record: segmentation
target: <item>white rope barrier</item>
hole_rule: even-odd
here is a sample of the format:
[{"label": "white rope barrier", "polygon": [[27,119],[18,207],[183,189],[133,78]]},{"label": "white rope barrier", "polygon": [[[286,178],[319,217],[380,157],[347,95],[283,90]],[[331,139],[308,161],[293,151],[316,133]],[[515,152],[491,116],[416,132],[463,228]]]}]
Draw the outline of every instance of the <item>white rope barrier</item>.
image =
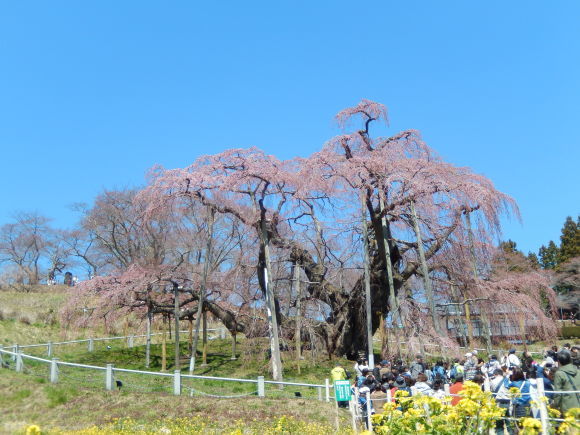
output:
[{"label": "white rope barrier", "polygon": [[259,394],[258,393],[257,391],[254,391],[247,393],[236,395],[217,395],[206,393],[202,391],[189,387],[184,387],[189,390],[190,390],[190,397],[194,397],[194,393],[196,393],[202,396],[215,398],[230,399],[246,397],[247,397]]}]

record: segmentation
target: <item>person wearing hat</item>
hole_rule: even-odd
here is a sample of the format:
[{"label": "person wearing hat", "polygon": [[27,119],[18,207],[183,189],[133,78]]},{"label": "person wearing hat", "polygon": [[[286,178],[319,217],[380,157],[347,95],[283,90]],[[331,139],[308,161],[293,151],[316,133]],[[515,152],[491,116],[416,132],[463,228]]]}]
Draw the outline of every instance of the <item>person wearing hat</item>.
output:
[{"label": "person wearing hat", "polygon": [[394,381],[391,390],[391,397],[393,398],[396,391],[399,390],[410,392],[410,390],[406,383],[405,378],[402,376],[398,376]]}]

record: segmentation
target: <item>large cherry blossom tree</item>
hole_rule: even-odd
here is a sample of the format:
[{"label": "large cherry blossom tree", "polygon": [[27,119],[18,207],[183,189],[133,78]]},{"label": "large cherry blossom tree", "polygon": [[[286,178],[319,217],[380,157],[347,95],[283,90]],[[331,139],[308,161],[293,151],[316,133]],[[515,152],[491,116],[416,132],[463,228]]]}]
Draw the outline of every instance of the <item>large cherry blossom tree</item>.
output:
[{"label": "large cherry blossom tree", "polygon": [[[134,199],[146,215],[158,217],[173,209],[181,221],[194,218],[202,207],[233,228],[238,242],[211,275],[203,305],[232,332],[255,336],[270,334],[273,360],[279,346],[276,338],[322,344],[329,355],[346,355],[352,357],[368,348],[363,271],[364,256],[361,238],[361,203],[364,210],[368,246],[372,332],[382,324],[403,327],[410,340],[430,339],[450,348],[455,344],[441,318],[441,308],[455,304],[472,310],[493,334],[493,323],[500,315],[494,307],[509,304],[519,312],[527,306],[535,320],[528,332],[543,337],[555,335],[550,318],[550,304],[542,308],[542,301],[553,301],[553,293],[537,273],[501,276],[494,272],[492,261],[502,215],[519,214],[514,200],[496,189],[488,178],[444,161],[426,145],[416,130],[408,130],[386,137],[373,137],[371,130],[376,123],[388,123],[386,107],[365,99],[358,104],[339,113],[335,119],[343,130],[358,124],[359,128],[336,136],[310,157],[283,161],[256,148],[230,150],[198,159],[188,167],[168,170],[156,166],[151,172],[148,184]],[[190,292],[184,299],[184,310],[196,311],[200,284],[190,277],[180,284]],[[178,225],[183,234],[190,233],[189,244],[205,246],[186,225]],[[162,262],[170,267],[173,260],[170,256]]]}]

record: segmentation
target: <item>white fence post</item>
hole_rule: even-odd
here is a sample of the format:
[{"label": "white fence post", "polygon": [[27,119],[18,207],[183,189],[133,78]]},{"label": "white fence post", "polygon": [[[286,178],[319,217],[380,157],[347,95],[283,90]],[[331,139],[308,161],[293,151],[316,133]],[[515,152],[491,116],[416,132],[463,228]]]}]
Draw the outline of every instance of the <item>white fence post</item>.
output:
[{"label": "white fence post", "polygon": [[88,345],[88,352],[93,352],[94,350],[94,342],[93,338],[89,338]]},{"label": "white fence post", "polygon": [[539,402],[538,406],[540,411],[540,417],[542,425],[542,434],[549,434],[550,432],[547,408],[546,401],[547,400],[545,394],[544,386],[544,382],[542,377],[537,379],[537,390],[539,398],[538,402]]},{"label": "white fence post", "polygon": [[174,373],[174,377],[173,394],[176,395],[181,395],[181,371],[179,370],[175,370]]},{"label": "white fence post", "polygon": [[12,350],[14,354],[12,356],[12,360],[15,361],[16,361],[16,354],[18,353],[19,349],[19,348],[18,344],[14,344]]},{"label": "white fence post", "polygon": [[322,387],[317,387],[318,393],[318,399],[319,401],[323,401],[322,396]]},{"label": "white fence post", "polygon": [[3,347],[4,346],[0,345],[0,369],[3,368],[4,361],[3,360],[3,352],[2,354]]},{"label": "white fence post", "polygon": [[53,351],[53,349],[52,342],[48,342],[47,345],[47,357],[52,357]]},{"label": "white fence post", "polygon": [[133,348],[134,346],[134,336],[132,335],[128,337],[128,348]]},{"label": "white fence post", "polygon": [[265,397],[265,390],[264,377],[262,376],[258,376],[258,397]]},{"label": "white fence post", "polygon": [[58,371],[57,358],[52,358],[50,368],[50,382],[54,384],[58,383]]},{"label": "white fence post", "polygon": [[225,339],[226,337],[226,329],[227,328],[224,327],[220,328],[220,337],[221,339]]},{"label": "white fence post", "polygon": [[487,376],[484,380],[484,391],[489,392],[491,391],[490,382],[489,378]]},{"label": "white fence post", "polygon": [[325,379],[325,398],[326,402],[329,402],[330,400],[330,390],[329,379]]},{"label": "white fence post", "polygon": [[23,372],[23,362],[21,354],[21,352],[19,351],[16,356],[16,365],[15,370],[18,372]]},{"label": "white fence post", "polygon": [[111,391],[114,389],[113,374],[113,364],[108,364],[106,365],[106,369],[105,386],[106,390]]}]

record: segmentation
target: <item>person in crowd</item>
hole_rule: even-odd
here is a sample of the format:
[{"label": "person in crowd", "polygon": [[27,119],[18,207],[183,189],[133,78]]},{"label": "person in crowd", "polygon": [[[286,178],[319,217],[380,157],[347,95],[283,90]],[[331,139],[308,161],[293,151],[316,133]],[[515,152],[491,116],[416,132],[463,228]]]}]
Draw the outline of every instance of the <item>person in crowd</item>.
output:
[{"label": "person in crowd", "polygon": [[424,373],[425,369],[425,366],[423,362],[423,358],[421,354],[417,354],[415,360],[411,365],[409,369],[411,377],[414,379],[417,379],[417,377],[420,373]]},{"label": "person in crowd", "polygon": [[545,390],[545,395],[552,404],[554,401],[554,383],[555,375],[558,369],[555,365],[544,371],[545,376],[544,380]]},{"label": "person in crowd", "polygon": [[440,400],[444,400],[446,396],[446,394],[444,388],[444,380],[438,378],[433,381],[432,387],[431,396]]},{"label": "person in crowd", "polygon": [[361,375],[357,377],[357,382],[356,384],[359,389],[363,384],[369,374],[369,372],[368,368],[363,368],[361,371]]},{"label": "person in crowd", "polygon": [[510,349],[508,354],[505,358],[505,362],[504,363],[508,368],[510,370],[515,367],[520,367],[521,365],[520,359],[517,357],[516,353],[516,349],[511,348],[513,349]]},{"label": "person in crowd", "polygon": [[443,361],[442,360],[438,360],[435,364],[432,371],[432,375],[430,380],[433,382],[438,379],[445,381],[447,380],[447,376]]},{"label": "person in crowd", "polygon": [[391,369],[391,367],[389,361],[385,360],[382,360],[380,363],[380,376],[382,379],[382,376],[388,373],[390,373]]},{"label": "person in crowd", "polygon": [[405,376],[412,377],[411,373],[409,369],[409,367],[403,365],[403,366],[400,367],[399,372],[401,375]]},{"label": "person in crowd", "polygon": [[426,374],[424,373],[418,373],[416,381],[414,387],[415,392],[419,394],[426,395],[430,395],[432,391],[432,390],[428,383],[427,382],[428,379]]},{"label": "person in crowd", "polygon": [[505,377],[502,369],[499,368],[495,370],[490,378],[490,389],[495,398],[498,405],[502,408],[509,410],[510,404],[510,398],[509,391],[504,384]]},{"label": "person in crowd", "polygon": [[362,417],[366,424],[367,420],[368,410],[369,404],[371,413],[372,415],[374,412],[372,401],[371,399],[367,406],[367,401],[368,401],[372,392],[372,380],[366,379],[358,390],[358,401],[361,412]]},{"label": "person in crowd", "polygon": [[527,379],[530,384],[530,411],[533,418],[540,419],[540,412],[539,403],[540,397],[538,387],[538,383],[540,382],[544,383],[542,378],[537,378],[537,372],[534,367],[527,374]]},{"label": "person in crowd", "polygon": [[361,376],[362,376],[362,371],[363,361],[362,359],[358,359],[355,364],[354,367],[355,375],[357,378]]},{"label": "person in crowd", "polygon": [[372,370],[372,374],[376,380],[380,380],[381,378],[381,373],[380,371],[382,367],[382,362],[378,362]]},{"label": "person in crowd", "polygon": [[516,366],[512,368],[512,372],[509,378],[504,380],[504,384],[507,389],[514,388],[518,388],[518,394],[512,397],[512,417],[519,418],[528,416],[530,412],[530,382],[525,379],[525,375],[521,368]]},{"label": "person in crowd", "polygon": [[405,378],[401,376],[398,376],[394,381],[391,388],[391,397],[394,397],[395,392],[399,390],[408,391],[406,392],[410,393],[410,391],[409,387],[406,382]]},{"label": "person in crowd", "polygon": [[521,365],[522,369],[527,376],[533,369],[535,372],[535,368],[533,367],[536,364],[530,352],[526,351],[524,351],[522,355],[521,361]]},{"label": "person in crowd", "polygon": [[[555,407],[564,414],[570,409],[580,407],[580,393],[577,392],[580,390],[580,371],[572,362],[571,353],[565,349],[557,353],[559,367],[555,374],[553,383],[555,392],[553,402]],[[569,391],[572,393],[562,394],[556,394],[560,391]]]},{"label": "person in crowd", "polygon": [[484,386],[485,378],[482,374],[478,373],[476,374],[475,374],[471,381],[479,385],[482,389],[483,391]]},{"label": "person in crowd", "polygon": [[459,358],[455,358],[452,366],[449,371],[448,377],[451,379],[455,379],[458,374],[462,375],[463,376],[464,371],[464,367]]},{"label": "person in crowd", "polygon": [[464,366],[464,379],[467,380],[472,380],[473,378],[477,373],[477,360],[472,353],[469,352],[465,354],[465,356],[466,360]]},{"label": "person in crowd", "polygon": [[457,405],[458,403],[462,398],[463,397],[459,396],[459,392],[463,389],[463,374],[456,374],[455,379],[454,377],[455,381],[450,387],[450,393],[452,398],[451,401],[451,405]]},{"label": "person in crowd", "polygon": [[491,355],[490,360],[486,363],[484,365],[482,371],[488,378],[492,377],[496,370],[501,369],[501,366],[498,360],[496,355]]},{"label": "person in crowd", "polygon": [[427,378],[427,382],[430,383],[432,382],[433,376],[432,367],[427,363],[424,364],[425,369],[423,373],[424,374],[425,374]]},{"label": "person in crowd", "polygon": [[386,392],[388,387],[388,383],[386,387],[381,384],[376,384],[375,388],[371,390],[371,398],[374,409],[378,409],[381,413],[384,405],[388,402],[388,397]]},{"label": "person in crowd", "polygon": [[572,363],[577,367],[579,367],[580,365],[580,346],[573,346],[571,350]]}]

